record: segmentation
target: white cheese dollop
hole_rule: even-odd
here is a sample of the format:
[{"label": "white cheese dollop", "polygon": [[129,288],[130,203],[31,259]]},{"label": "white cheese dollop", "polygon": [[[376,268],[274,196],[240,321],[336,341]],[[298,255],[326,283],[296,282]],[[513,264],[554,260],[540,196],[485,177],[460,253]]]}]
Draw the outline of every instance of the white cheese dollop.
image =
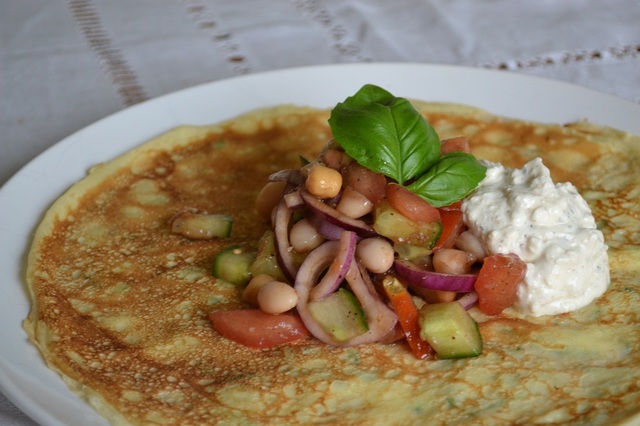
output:
[{"label": "white cheese dollop", "polygon": [[572,311],[587,305],[606,291],[610,280],[607,251],[602,233],[597,229],[594,218],[588,205],[571,183],[554,183],[541,159],[537,158],[528,163],[521,169],[509,169],[499,164],[484,162],[487,167],[487,173],[476,189],[462,204],[465,222],[471,231],[482,243],[487,254],[514,253],[527,263],[527,271],[525,279],[517,289],[517,299],[513,307],[523,314],[536,316],[557,314]]}]

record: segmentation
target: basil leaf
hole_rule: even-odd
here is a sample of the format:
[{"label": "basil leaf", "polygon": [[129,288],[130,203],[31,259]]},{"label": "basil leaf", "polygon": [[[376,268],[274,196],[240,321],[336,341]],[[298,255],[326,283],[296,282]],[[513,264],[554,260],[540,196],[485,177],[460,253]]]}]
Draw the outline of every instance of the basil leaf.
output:
[{"label": "basil leaf", "polygon": [[345,108],[351,110],[357,110],[362,108],[369,104],[375,103],[386,104],[390,103],[395,98],[392,94],[378,86],[370,84],[366,84],[354,95],[346,99],[342,104],[338,104],[339,107]]},{"label": "basil leaf", "polygon": [[407,99],[394,97],[384,90],[372,85],[366,85],[358,93],[339,104],[333,109],[329,121],[334,138],[350,156],[362,165],[373,171],[381,173],[395,180],[401,184],[423,173],[440,158],[440,142],[435,130],[413,107]]},{"label": "basil leaf", "polygon": [[446,206],[458,201],[466,196],[475,189],[478,184],[486,176],[486,167],[480,163],[470,154],[459,152],[453,152],[442,156],[428,171],[417,180],[411,184],[407,188],[420,196],[431,204],[436,207]]}]

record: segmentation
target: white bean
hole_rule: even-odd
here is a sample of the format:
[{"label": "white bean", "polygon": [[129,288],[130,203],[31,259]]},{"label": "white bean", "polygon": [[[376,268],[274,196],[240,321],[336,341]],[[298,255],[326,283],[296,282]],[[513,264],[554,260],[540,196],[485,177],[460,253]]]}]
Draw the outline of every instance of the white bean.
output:
[{"label": "white bean", "polygon": [[255,307],[258,307],[258,303],[257,296],[260,289],[265,283],[276,280],[271,275],[265,274],[258,274],[251,279],[245,288],[242,295],[243,300],[247,303]]},{"label": "white bean", "polygon": [[312,194],[322,199],[332,198],[338,195],[342,187],[342,175],[338,171],[319,164],[312,167],[309,171],[305,184],[305,188]]},{"label": "white bean", "polygon": [[364,266],[370,271],[374,273],[383,273],[390,269],[394,261],[394,250],[392,245],[386,239],[380,238],[369,238],[361,241],[356,248],[356,254]]},{"label": "white bean", "polygon": [[435,252],[433,256],[433,266],[435,271],[439,273],[454,274],[465,274],[469,272],[472,264],[477,260],[473,254],[457,249],[442,249]]},{"label": "white bean", "polygon": [[298,299],[298,295],[295,289],[286,283],[278,281],[271,281],[264,284],[260,289],[257,296],[258,304],[261,310],[267,313],[274,314],[278,314],[283,313],[292,309],[297,305]]},{"label": "white bean", "polygon": [[373,203],[361,193],[349,186],[347,186],[344,191],[336,208],[338,211],[352,218],[359,218],[369,213],[373,210]]},{"label": "white bean", "polygon": [[309,252],[324,242],[325,240],[311,224],[307,219],[301,219],[292,226],[289,237],[291,246],[299,253],[305,253]]},{"label": "white bean", "polygon": [[482,261],[486,255],[485,251],[481,242],[472,232],[467,230],[463,232],[456,238],[454,246],[466,252],[472,253],[478,261]]}]

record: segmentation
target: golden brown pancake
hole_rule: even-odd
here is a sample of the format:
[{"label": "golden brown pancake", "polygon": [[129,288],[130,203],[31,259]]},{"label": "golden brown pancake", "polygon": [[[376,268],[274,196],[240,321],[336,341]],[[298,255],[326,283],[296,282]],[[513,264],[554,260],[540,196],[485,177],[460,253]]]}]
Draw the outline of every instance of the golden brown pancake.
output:
[{"label": "golden brown pancake", "polygon": [[[485,349],[480,357],[458,360],[416,360],[404,342],[336,348],[310,338],[268,349],[251,349],[219,336],[207,318],[213,310],[242,308],[241,289],[211,276],[212,259],[218,250],[236,243],[255,244],[269,224],[261,220],[253,208],[256,195],[272,172],[299,165],[299,155],[312,159],[330,138],[326,111],[286,106],[258,111],[217,126],[178,128],[94,169],[53,204],[36,232],[28,262],[27,279],[33,305],[24,327],[50,367],[59,372],[70,388],[114,424],[288,424],[429,425],[570,424],[622,424],[640,411],[640,138],[586,122],[552,126],[501,118],[471,107],[415,102],[442,138],[467,135],[476,157],[519,167],[533,157],[542,157],[556,181],[572,181],[589,202],[609,247],[612,285],[604,295],[586,307],[568,314],[531,318],[511,312],[487,318],[474,308],[470,312],[479,321]],[[231,239],[194,241],[169,232],[169,218],[185,207],[234,215]]]}]

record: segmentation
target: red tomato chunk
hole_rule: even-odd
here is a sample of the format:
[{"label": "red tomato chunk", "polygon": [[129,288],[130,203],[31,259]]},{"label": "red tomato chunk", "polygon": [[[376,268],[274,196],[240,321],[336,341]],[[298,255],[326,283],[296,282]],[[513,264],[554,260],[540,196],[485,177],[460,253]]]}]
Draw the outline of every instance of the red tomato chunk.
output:
[{"label": "red tomato chunk", "polygon": [[447,209],[439,209],[442,225],[442,231],[436,244],[434,250],[438,250],[444,248],[450,248],[454,246],[455,240],[464,228],[463,214],[461,210]]},{"label": "red tomato chunk", "polygon": [[389,203],[394,209],[407,218],[417,223],[424,224],[434,222],[440,220],[440,211],[426,201],[403,186],[395,184],[388,184],[386,188],[386,195]]},{"label": "red tomato chunk", "polygon": [[215,329],[224,337],[249,347],[256,348],[267,348],[297,340],[306,337],[309,333],[298,315],[292,313],[276,314],[269,314],[257,309],[218,311],[211,313],[209,317]]},{"label": "red tomato chunk", "polygon": [[496,315],[501,313],[505,309],[514,303],[516,298],[517,285],[525,278],[527,266],[516,254],[497,254],[486,257],[483,265],[479,272],[475,285],[475,289],[479,297],[479,307],[482,312],[488,315]]},{"label": "red tomato chunk", "polygon": [[349,186],[351,187],[366,197],[372,204],[377,205],[385,196],[385,189],[387,184],[385,176],[379,173],[374,172],[355,162],[348,165],[344,174],[344,187]]}]

